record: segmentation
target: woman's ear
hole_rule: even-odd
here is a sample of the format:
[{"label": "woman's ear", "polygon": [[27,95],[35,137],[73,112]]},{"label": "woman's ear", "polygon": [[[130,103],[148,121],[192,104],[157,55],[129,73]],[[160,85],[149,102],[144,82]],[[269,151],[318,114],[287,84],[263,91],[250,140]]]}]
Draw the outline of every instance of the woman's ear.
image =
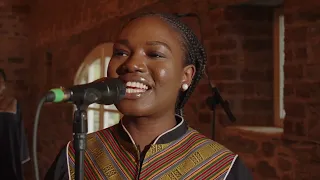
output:
[{"label": "woman's ear", "polygon": [[183,71],[183,75],[181,85],[182,90],[185,91],[188,89],[191,84],[191,83],[196,71],[196,69],[194,65],[188,65],[184,67]]}]

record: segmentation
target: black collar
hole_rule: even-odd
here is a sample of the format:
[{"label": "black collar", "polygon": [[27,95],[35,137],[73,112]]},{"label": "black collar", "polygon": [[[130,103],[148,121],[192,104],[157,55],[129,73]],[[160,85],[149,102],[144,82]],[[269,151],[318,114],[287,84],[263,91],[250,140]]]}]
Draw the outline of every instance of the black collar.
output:
[{"label": "black collar", "polygon": [[[176,116],[177,125],[174,127],[168,130],[160,135],[154,140],[152,144],[165,144],[173,141],[179,138],[183,135],[185,134],[188,129],[188,126],[186,122],[182,116],[176,115],[175,118]],[[118,131],[120,138],[128,142],[135,144],[130,134],[127,130],[122,123],[122,121],[121,120],[118,126]]]}]

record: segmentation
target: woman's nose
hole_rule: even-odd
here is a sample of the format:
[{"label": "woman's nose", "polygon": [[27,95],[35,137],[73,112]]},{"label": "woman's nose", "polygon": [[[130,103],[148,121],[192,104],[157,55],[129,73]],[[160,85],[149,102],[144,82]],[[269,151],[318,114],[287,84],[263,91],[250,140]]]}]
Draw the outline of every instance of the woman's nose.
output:
[{"label": "woman's nose", "polygon": [[117,71],[119,71],[118,74],[129,73],[135,73],[137,72],[142,73],[147,71],[147,67],[146,65],[144,55],[143,57],[142,53],[135,53],[137,54],[133,54],[126,59],[123,64],[119,67]]}]

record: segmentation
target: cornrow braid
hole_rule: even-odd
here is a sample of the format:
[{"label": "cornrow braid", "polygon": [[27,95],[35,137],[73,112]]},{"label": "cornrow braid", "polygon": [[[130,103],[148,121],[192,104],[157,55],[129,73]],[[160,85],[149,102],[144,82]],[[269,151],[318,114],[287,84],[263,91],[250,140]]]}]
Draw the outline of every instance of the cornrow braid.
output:
[{"label": "cornrow braid", "polygon": [[183,108],[198,83],[204,74],[206,62],[207,61],[206,56],[205,50],[203,46],[197,37],[191,29],[187,25],[180,21],[179,17],[171,14],[154,13],[150,12],[152,13],[147,13],[141,14],[129,20],[131,21],[143,17],[154,16],[158,17],[167,23],[175,30],[180,34],[181,41],[185,55],[185,65],[189,65],[191,64],[195,66],[196,70],[195,74],[190,85],[189,86],[188,90],[179,93],[177,102],[176,103],[176,110],[175,108],[176,113],[182,116],[183,114]]}]

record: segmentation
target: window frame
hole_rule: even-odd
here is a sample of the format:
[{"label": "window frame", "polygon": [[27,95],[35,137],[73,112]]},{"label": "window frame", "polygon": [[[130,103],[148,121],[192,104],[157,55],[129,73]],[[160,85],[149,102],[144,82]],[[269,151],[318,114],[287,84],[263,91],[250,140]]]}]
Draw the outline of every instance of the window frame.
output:
[{"label": "window frame", "polygon": [[[281,68],[281,56],[285,56],[284,52],[284,48],[281,44],[281,40],[285,38],[285,34],[282,34],[282,33],[284,26],[280,26],[282,18],[284,21],[284,13],[283,8],[279,7],[281,8],[275,8],[274,11],[274,23],[273,27],[274,49],[274,78],[273,82],[274,86],[273,90],[274,94],[274,125],[277,127],[283,128],[284,119],[285,119],[281,114],[284,109],[284,104],[283,100],[284,94],[284,78],[282,81],[283,89],[281,89],[281,72],[283,72],[283,65]],[[282,48],[283,52],[279,52]],[[282,101],[281,99],[282,96]]]}]

